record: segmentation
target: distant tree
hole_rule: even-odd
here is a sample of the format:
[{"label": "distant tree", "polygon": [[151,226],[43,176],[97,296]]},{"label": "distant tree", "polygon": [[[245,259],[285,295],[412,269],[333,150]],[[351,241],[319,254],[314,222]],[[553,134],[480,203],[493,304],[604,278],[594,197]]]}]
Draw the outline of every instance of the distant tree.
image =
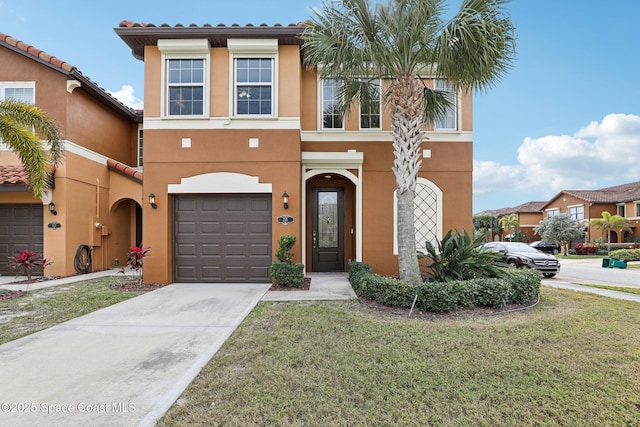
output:
[{"label": "distant tree", "polygon": [[[35,197],[41,197],[49,187],[48,175],[52,164],[57,164],[63,158],[64,150],[59,129],[53,119],[44,111],[30,104],[9,99],[0,101],[0,138],[20,159],[29,177],[29,182]],[[45,151],[45,146],[38,134],[44,138],[49,147],[49,152]]]},{"label": "distant tree", "polygon": [[584,235],[584,226],[581,221],[573,220],[566,214],[557,215],[547,218],[540,222],[540,224],[534,228],[534,232],[542,237],[542,240],[559,243],[563,248],[563,252],[566,257],[567,253],[567,248],[571,241],[581,239]]},{"label": "distant tree", "polygon": [[598,218],[590,220],[590,226],[596,229],[601,229],[604,237],[605,232],[607,236],[608,251],[612,250],[611,249],[611,231],[617,230],[624,231],[630,231],[631,229],[629,221],[625,218],[619,215],[612,215],[607,211],[602,212],[602,218]]},{"label": "distant tree", "polygon": [[493,233],[499,233],[501,228],[497,216],[490,214],[484,214],[482,215],[478,215],[473,217],[473,227],[476,234],[480,234],[485,236],[485,241],[493,240]]},{"label": "distant tree", "polygon": [[[518,221],[518,217],[516,213],[512,213],[504,216],[499,219],[499,223],[504,231],[507,235],[511,235],[510,240],[513,239],[513,235],[521,228]],[[505,238],[507,237],[505,234]]]}]

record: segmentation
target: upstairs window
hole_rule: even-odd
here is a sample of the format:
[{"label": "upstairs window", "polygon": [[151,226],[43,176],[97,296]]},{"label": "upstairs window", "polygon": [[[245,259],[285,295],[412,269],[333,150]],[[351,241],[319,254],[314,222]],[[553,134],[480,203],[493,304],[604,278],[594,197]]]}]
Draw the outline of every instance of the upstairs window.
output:
[{"label": "upstairs window", "polygon": [[548,209],[547,212],[547,218],[549,218],[560,214],[560,212],[559,208],[554,208],[556,209]]},{"label": "upstairs window", "polygon": [[205,59],[167,59],[168,106],[167,111],[169,116],[200,116],[204,115],[204,105]]},{"label": "upstairs window", "polygon": [[340,81],[331,79],[322,79],[322,129],[343,129],[343,117],[338,110],[337,105],[339,101],[340,91],[342,84]]},{"label": "upstairs window", "polygon": [[635,202],[635,215],[636,217],[640,217],[640,202]]},{"label": "upstairs window", "polygon": [[441,92],[448,92],[453,102],[447,109],[444,117],[441,118],[435,125],[435,130],[454,130],[457,128],[456,124],[456,120],[457,100],[455,92],[452,85],[445,80],[439,79],[434,80],[434,89]]},{"label": "upstairs window", "polygon": [[617,214],[622,217],[624,218],[626,215],[625,204],[618,204],[617,207]]},{"label": "upstairs window", "polygon": [[[35,104],[35,82],[16,81],[14,82],[0,81],[0,100],[14,100],[29,104]],[[2,138],[0,138],[0,145],[2,142]],[[4,147],[1,144],[0,149]]]},{"label": "upstairs window", "polygon": [[139,127],[138,134],[138,167],[142,167],[143,165],[143,129]]},{"label": "upstairs window", "polygon": [[584,220],[584,207],[585,206],[581,205],[580,206],[576,206],[568,207],[568,214],[571,219],[576,220]]},{"label": "upstairs window", "polygon": [[381,99],[380,80],[371,81],[371,89],[360,94],[360,129],[381,129]]},{"label": "upstairs window", "polygon": [[235,99],[236,115],[271,116],[274,114],[274,96],[273,92],[274,72],[274,58],[235,58]]}]

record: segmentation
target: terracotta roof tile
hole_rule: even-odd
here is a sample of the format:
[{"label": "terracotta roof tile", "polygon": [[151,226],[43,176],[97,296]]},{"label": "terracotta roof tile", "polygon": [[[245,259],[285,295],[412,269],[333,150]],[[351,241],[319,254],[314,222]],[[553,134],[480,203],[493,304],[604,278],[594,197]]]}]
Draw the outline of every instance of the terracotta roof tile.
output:
[{"label": "terracotta roof tile", "polygon": [[121,162],[111,159],[107,159],[107,164],[108,168],[117,172],[123,175],[133,179],[141,183],[143,179],[143,174],[136,169]]},{"label": "terracotta roof tile", "polygon": [[14,165],[10,166],[4,165],[0,167],[0,185],[5,184],[9,184],[28,185],[29,181],[27,172],[23,166]]}]

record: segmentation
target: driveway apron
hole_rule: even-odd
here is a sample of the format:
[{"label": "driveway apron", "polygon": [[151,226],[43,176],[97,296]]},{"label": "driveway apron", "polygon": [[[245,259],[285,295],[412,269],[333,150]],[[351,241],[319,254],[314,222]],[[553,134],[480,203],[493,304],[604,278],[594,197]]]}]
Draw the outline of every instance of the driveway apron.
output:
[{"label": "driveway apron", "polygon": [[0,346],[0,358],[2,365],[0,372],[0,426],[68,426],[73,425],[96,426],[152,426],[166,411],[269,289],[269,284],[174,284]]}]

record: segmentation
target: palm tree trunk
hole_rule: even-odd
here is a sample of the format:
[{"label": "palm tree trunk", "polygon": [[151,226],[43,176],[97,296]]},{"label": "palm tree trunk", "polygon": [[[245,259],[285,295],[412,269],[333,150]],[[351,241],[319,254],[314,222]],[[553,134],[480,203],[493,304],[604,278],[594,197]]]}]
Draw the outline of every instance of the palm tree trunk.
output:
[{"label": "palm tree trunk", "polygon": [[423,122],[422,115],[424,100],[421,81],[412,75],[403,75],[394,82],[391,97],[392,113],[394,160],[393,170],[396,180],[397,212],[398,262],[400,279],[416,285],[421,282],[421,278],[417,256],[415,236],[415,208],[414,201],[417,176],[421,166],[421,156],[420,147],[423,132],[422,128]]}]

